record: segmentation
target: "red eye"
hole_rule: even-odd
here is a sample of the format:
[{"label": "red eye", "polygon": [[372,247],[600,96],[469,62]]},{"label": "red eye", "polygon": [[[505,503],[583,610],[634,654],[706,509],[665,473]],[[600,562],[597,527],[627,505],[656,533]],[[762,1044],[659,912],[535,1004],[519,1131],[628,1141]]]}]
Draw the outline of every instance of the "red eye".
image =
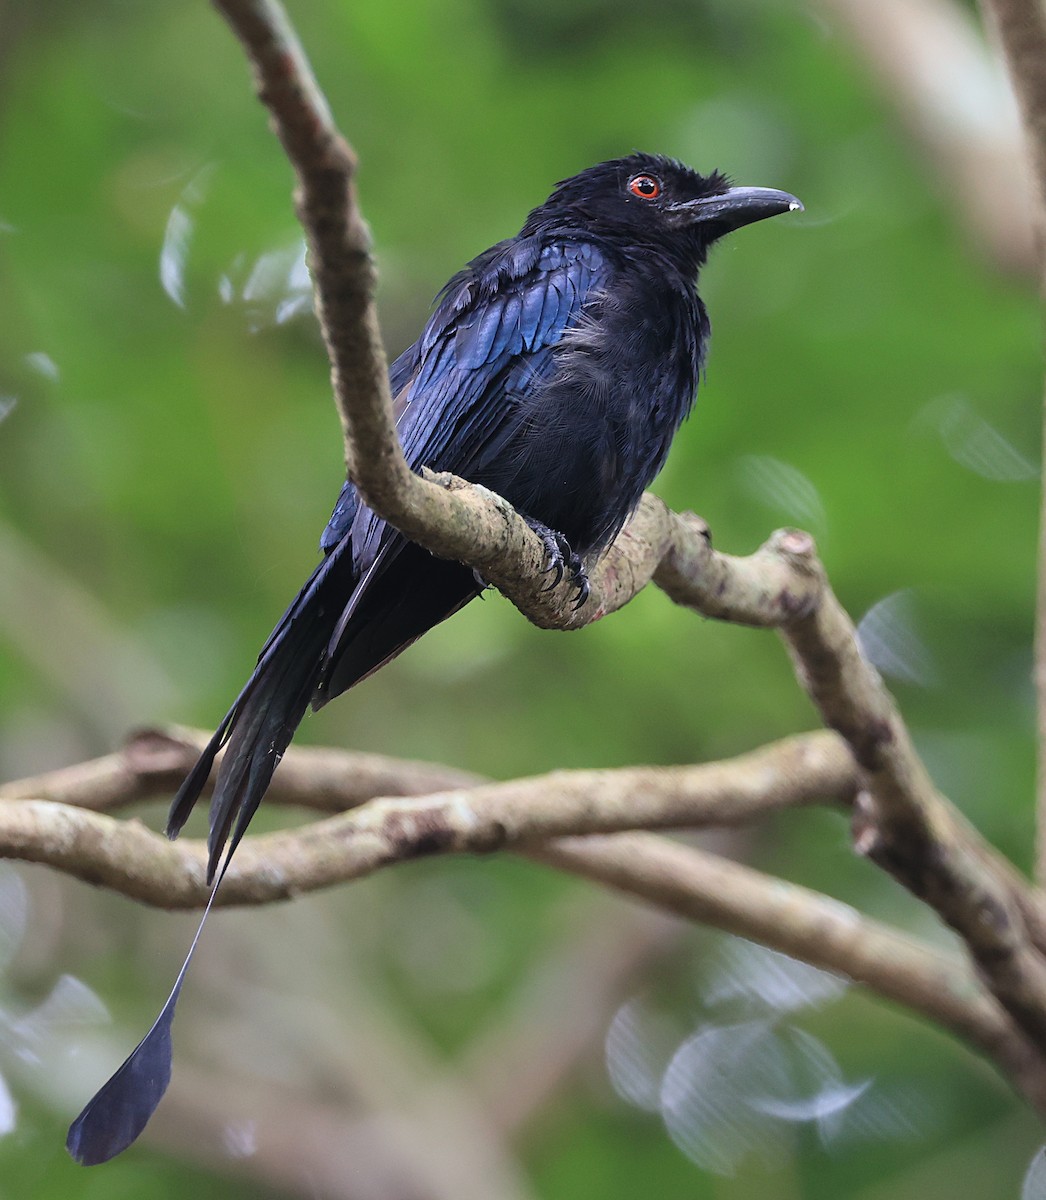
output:
[{"label": "red eye", "polygon": [[661,194],[662,188],[660,182],[650,175],[640,174],[629,180],[628,189],[632,194],[640,198],[648,200],[656,198]]}]

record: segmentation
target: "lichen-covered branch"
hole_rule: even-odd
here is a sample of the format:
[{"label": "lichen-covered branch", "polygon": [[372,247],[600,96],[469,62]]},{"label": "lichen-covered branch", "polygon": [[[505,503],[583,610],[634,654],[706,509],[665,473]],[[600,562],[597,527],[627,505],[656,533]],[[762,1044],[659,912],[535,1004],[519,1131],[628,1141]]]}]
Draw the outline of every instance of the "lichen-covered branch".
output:
[{"label": "lichen-covered branch", "polygon": [[[101,812],[112,812],[134,803],[175,792],[211,738],[208,732],[180,727],[142,729],[132,733],[118,751],[100,758],[0,785],[0,813],[5,800],[40,799]],[[487,781],[473,773],[442,765],[348,750],[292,746],[284,757],[267,794],[270,801],[330,812],[342,812],[375,797],[419,795],[456,788],[468,788]]]},{"label": "lichen-covered branch", "polygon": [[[357,878],[389,864],[437,852],[483,852],[530,843],[565,834],[599,833],[638,828],[690,828],[737,826],[771,811],[813,803],[850,804],[856,783],[852,760],[843,742],[824,732],[789,738],[733,760],[687,767],[632,767],[615,770],[565,771],[497,784],[466,783],[428,796],[382,796],[359,808],[364,784],[350,778],[337,783],[337,764],[352,770],[356,755],[293,749],[278,771],[272,797],[300,803],[310,775],[324,807],[345,804],[351,810],[293,831],[247,838],[229,870],[218,903],[262,904]],[[192,841],[169,843],[135,821],[118,821],[106,815],[27,795],[25,783],[6,785],[7,803],[0,802],[0,856],[47,864],[83,879],[165,908],[199,907],[207,900],[201,847]],[[71,769],[36,781],[48,795],[83,796],[97,809],[94,791],[100,769],[123,781],[127,773],[110,757],[80,769],[83,781],[78,784]],[[149,785],[160,791],[167,777],[162,753],[155,775],[139,774],[135,789],[140,799]],[[425,768],[408,762],[401,783],[411,784]],[[295,785],[289,788],[281,781],[285,764]],[[132,762],[141,751],[132,744]]]},{"label": "lichen-covered branch", "polygon": [[846,738],[861,769],[866,786],[855,820],[855,845],[936,910],[962,937],[989,987],[1029,1036],[1046,1048],[1046,963],[1040,953],[1045,934],[1041,904],[1006,861],[993,852],[937,790],[913,747],[905,724],[877,672],[862,658],[852,623],[825,582],[820,602],[813,611],[782,626],[780,631],[792,655],[799,678],[819,708],[825,723]]},{"label": "lichen-covered branch", "polygon": [[[787,740],[729,763],[668,770],[632,768],[619,772],[569,772],[417,798],[386,798],[300,829],[246,839],[220,894],[222,904],[266,903],[363,875],[425,854],[515,848],[533,858],[613,886],[685,916],[746,936],[837,972],[940,1023],[993,1057],[1037,1106],[1046,1111],[1046,1066],[967,968],[835,901],[714,856],[645,834],[541,839],[568,826],[564,812],[582,829],[633,828],[649,817],[652,824],[736,823],[745,816],[816,800],[846,803],[856,782],[848,752],[832,734],[820,734]],[[0,856],[48,864],[82,879],[164,907],[200,907],[207,899],[204,846],[192,841],[170,843],[141,824],[47,800],[19,799],[0,805]]]},{"label": "lichen-covered branch", "polygon": [[[624,605],[662,568],[666,553],[693,562],[716,562],[705,545],[707,531],[673,515],[653,498],[646,498],[627,529],[593,570],[593,596],[579,611],[573,607],[573,585],[568,579],[548,591],[544,548],[540,540],[501,497],[452,476],[415,475],[406,466],[395,431],[386,367],[373,300],[374,271],[368,235],[354,194],[355,154],[333,122],[300,45],[275,0],[214,0],[217,7],[240,38],[253,67],[257,89],[297,176],[297,210],[307,238],[318,313],[332,366],[333,389],[345,431],[348,473],[371,507],[402,532],[437,555],[465,562],[507,595],[537,625],[565,630],[582,626]],[[754,624],[774,623],[757,599],[752,604]]]}]

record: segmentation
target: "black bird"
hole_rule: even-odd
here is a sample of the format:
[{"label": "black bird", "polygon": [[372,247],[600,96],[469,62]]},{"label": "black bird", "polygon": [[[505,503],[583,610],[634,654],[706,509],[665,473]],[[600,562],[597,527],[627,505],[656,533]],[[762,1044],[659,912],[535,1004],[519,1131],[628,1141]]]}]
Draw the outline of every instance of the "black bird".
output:
[{"label": "black bird", "polygon": [[[409,466],[453,473],[502,494],[543,538],[556,579],[569,570],[581,604],[588,595],[584,564],[608,547],[665,461],[672,438],[693,404],[711,327],[694,285],[712,242],[738,227],[803,206],[794,196],[768,188],[735,187],[718,171],[704,177],[673,159],[639,153],[594,166],[560,183],[546,202],[531,212],[519,234],[487,249],[448,282],[420,338],[394,362],[389,374],[402,444]],[[309,704],[317,708],[372,673],[480,593],[481,585],[469,567],[434,557],[375,516],[346,482],[320,542],[323,559],[268,639],[251,676],[172,802],[167,833],[177,837],[206,783],[217,754],[224,747],[210,808],[208,882],[219,882]],[[87,1165],[107,1160],[136,1139],[166,1088],[170,1073],[170,1026],[188,959],[151,1033],[72,1124],[67,1145],[74,1158]]]}]

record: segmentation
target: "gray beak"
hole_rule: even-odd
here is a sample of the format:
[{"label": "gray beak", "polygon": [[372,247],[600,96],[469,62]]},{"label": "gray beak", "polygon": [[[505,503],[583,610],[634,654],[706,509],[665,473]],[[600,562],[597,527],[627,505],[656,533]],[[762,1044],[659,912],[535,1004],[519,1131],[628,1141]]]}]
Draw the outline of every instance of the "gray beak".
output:
[{"label": "gray beak", "polygon": [[803,211],[803,205],[796,197],[784,191],[760,187],[733,187],[720,194],[674,205],[673,210],[685,216],[688,223],[708,224],[714,227],[714,235],[718,236],[757,221],[791,211]]}]

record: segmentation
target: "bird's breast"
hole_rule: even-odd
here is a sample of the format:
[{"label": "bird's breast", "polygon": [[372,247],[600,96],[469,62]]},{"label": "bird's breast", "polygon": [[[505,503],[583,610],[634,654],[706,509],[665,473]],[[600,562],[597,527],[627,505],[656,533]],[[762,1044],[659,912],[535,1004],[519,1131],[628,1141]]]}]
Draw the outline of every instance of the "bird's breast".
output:
[{"label": "bird's breast", "polygon": [[695,295],[665,294],[650,288],[609,288],[587,306],[575,326],[567,331],[556,351],[551,374],[545,383],[520,399],[518,435],[508,449],[513,466],[502,492],[520,510],[561,531],[580,552],[603,548],[615,536],[664,462],[673,436],[692,405],[698,379],[706,322]]}]

